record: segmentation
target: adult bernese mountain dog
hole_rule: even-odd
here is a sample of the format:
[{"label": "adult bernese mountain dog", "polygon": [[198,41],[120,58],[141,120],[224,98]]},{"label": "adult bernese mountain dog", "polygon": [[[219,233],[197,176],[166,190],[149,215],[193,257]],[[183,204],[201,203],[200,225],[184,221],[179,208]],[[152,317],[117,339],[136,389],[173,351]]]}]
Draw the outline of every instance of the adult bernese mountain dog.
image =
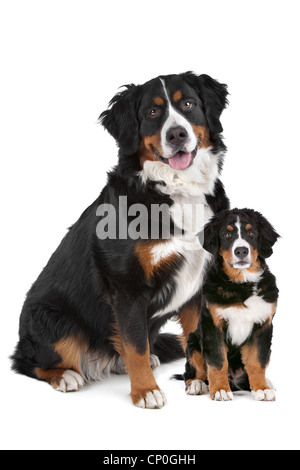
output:
[{"label": "adult bernese mountain dog", "polygon": [[186,393],[192,395],[200,395],[207,392],[207,378],[209,385],[210,397],[217,401],[228,401],[233,399],[233,390],[251,390],[256,400],[263,401],[275,401],[275,394],[271,384],[267,380],[265,374],[270,358],[273,327],[272,320],[276,311],[278,292],[275,277],[270,271],[265,261],[272,253],[272,247],[279,236],[268,221],[259,213],[249,209],[224,211],[214,216],[204,229],[204,248],[214,256],[213,262],[208,269],[203,285],[201,305],[201,317],[196,330],[188,336],[186,371],[184,375],[186,383]]},{"label": "adult bernese mountain dog", "polygon": [[[66,392],[79,390],[86,382],[99,380],[108,373],[128,373],[131,381],[131,397],[135,406],[146,408],[161,408],[165,403],[165,397],[156,382],[152,370],[157,365],[183,356],[189,333],[195,330],[199,316],[199,297],[205,268],[211,256],[200,244],[198,233],[211,216],[230,205],[219,177],[226,148],[222,140],[220,116],[227,103],[227,87],[208,76],[188,72],[177,75],[160,76],[142,85],[128,85],[112,99],[107,110],[100,115],[100,122],[116,140],[119,148],[119,163],[108,175],[107,183],[100,195],[84,212],[70,229],[29,291],[21,313],[19,333],[20,338],[12,358],[15,371],[51,384],[55,390]],[[177,315],[182,326],[182,337],[159,332],[167,320]],[[193,216],[196,209],[200,209],[201,217]],[[170,222],[169,227],[165,217],[166,212]]]}]

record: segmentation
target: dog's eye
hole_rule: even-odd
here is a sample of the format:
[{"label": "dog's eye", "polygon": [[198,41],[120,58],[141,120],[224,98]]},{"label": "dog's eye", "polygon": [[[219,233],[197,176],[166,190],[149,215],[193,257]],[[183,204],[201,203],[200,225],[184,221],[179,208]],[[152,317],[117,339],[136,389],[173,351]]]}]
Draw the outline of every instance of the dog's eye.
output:
[{"label": "dog's eye", "polygon": [[230,239],[232,236],[232,234],[228,232],[227,233],[226,232],[224,236],[226,239]]},{"label": "dog's eye", "polygon": [[255,237],[255,236],[254,232],[250,231],[248,231],[248,236],[251,238]]},{"label": "dog's eye", "polygon": [[190,101],[185,101],[184,104],[184,108],[185,110],[189,110],[193,107],[193,103]]},{"label": "dog's eye", "polygon": [[150,109],[148,113],[148,115],[149,117],[154,118],[158,116],[159,114],[159,109],[154,107]]}]

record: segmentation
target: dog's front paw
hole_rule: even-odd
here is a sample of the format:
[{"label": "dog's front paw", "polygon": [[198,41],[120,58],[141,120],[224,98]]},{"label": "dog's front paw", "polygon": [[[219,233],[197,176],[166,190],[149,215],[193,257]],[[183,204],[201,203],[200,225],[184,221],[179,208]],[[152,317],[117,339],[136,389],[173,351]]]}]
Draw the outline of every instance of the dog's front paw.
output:
[{"label": "dog's front paw", "polygon": [[221,389],[221,390],[216,391],[216,392],[211,398],[216,401],[232,401],[233,399],[233,393],[230,391],[226,391]]},{"label": "dog's front paw", "polygon": [[195,380],[187,381],[186,388],[186,394],[191,395],[202,395],[207,393],[208,392],[208,388],[206,384],[201,380],[197,379],[193,379]]},{"label": "dog's front paw", "polygon": [[158,409],[162,408],[165,404],[166,403],[166,399],[164,394],[159,388],[158,390],[154,390],[146,392],[143,394],[131,394],[133,403],[136,406],[142,408],[154,409]]},{"label": "dog's front paw", "polygon": [[264,390],[262,390],[252,391],[252,395],[253,395],[255,400],[260,401],[276,401],[276,396],[274,390],[268,389]]}]

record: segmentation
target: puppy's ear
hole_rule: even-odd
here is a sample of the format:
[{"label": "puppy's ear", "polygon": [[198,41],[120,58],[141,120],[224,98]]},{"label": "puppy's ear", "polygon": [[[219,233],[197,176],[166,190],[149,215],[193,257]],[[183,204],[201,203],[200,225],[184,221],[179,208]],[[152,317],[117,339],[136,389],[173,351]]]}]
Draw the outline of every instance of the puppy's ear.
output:
[{"label": "puppy's ear", "polygon": [[122,154],[129,155],[136,153],[139,147],[139,129],[137,115],[137,106],[138,86],[132,85],[127,85],[125,90],[115,95],[112,99],[109,104],[111,108],[101,113],[99,120],[101,123],[116,140]]},{"label": "puppy's ear", "polygon": [[210,253],[214,256],[218,255],[220,243],[219,242],[219,234],[216,217],[214,217],[210,222],[206,224],[202,232],[201,233],[201,243],[204,249]]},{"label": "puppy's ear", "polygon": [[227,85],[219,83],[219,82],[211,78],[210,76],[203,74],[198,77],[198,87],[199,93],[204,105],[205,109],[205,113],[208,125],[211,132],[213,134],[221,133],[223,129],[220,121],[220,117],[222,112],[228,103],[227,98],[228,93],[227,90]]},{"label": "puppy's ear", "polygon": [[272,255],[273,251],[272,247],[280,236],[274,229],[272,225],[268,221],[267,219],[257,212],[256,216],[258,220],[259,230],[259,253],[261,257],[266,258],[270,257]]}]

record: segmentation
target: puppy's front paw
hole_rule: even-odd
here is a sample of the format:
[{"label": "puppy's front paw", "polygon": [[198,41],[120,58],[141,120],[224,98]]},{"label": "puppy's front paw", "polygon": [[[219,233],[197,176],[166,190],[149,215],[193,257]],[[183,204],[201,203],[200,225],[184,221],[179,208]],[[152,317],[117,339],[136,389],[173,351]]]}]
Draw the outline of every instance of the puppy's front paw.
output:
[{"label": "puppy's front paw", "polygon": [[220,389],[222,390],[218,390],[211,398],[216,401],[232,401],[233,399],[233,394],[231,391],[227,391]]},{"label": "puppy's front paw", "polygon": [[206,384],[202,380],[196,379],[194,380],[188,381],[186,385],[186,394],[191,395],[202,395],[207,393],[208,392],[208,388]]},{"label": "puppy's front paw", "polygon": [[166,399],[164,393],[160,390],[152,390],[139,395],[133,394],[131,394],[133,403],[136,406],[142,408],[154,409],[158,409],[162,408],[165,404],[166,403]]},{"label": "puppy's front paw", "polygon": [[260,401],[276,401],[276,396],[274,390],[268,389],[264,390],[262,390],[252,391],[252,395],[253,395],[255,400]]}]

